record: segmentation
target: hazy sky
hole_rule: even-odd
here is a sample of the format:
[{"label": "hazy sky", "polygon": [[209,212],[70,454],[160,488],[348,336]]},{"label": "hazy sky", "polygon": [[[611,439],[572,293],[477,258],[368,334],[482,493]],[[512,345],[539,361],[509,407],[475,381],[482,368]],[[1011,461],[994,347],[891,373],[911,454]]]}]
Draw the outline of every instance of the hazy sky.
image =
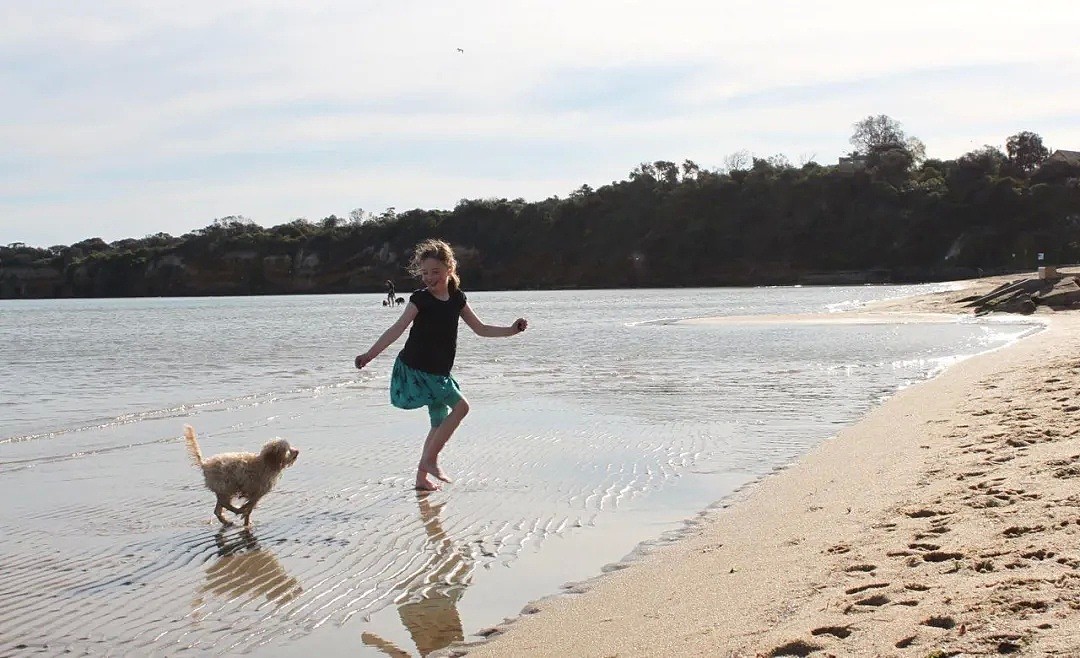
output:
[{"label": "hazy sky", "polygon": [[925,142],[929,156],[952,158],[1025,129],[1040,133],[1049,148],[1080,149],[1080,12],[1075,1],[1008,2],[936,0],[893,3],[777,0],[683,2],[575,1],[268,1],[9,0],[0,11],[0,241],[49,246],[96,236],[109,241],[164,231],[179,235],[227,215],[244,215],[265,226],[363,209],[451,208],[462,198],[502,197],[535,200],[621,179],[640,161],[692,159],[705,168],[721,167],[725,155],[744,148],[761,157],[781,153],[797,164],[809,158],[828,164],[848,149],[853,122],[871,114],[887,113]]}]

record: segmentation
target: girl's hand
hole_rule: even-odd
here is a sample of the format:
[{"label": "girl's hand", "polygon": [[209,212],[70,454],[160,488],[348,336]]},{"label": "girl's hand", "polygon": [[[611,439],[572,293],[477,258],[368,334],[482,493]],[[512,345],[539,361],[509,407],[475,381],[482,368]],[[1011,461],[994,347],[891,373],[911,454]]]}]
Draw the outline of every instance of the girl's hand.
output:
[{"label": "girl's hand", "polygon": [[528,324],[527,320],[523,318],[519,318],[514,322],[513,326],[517,333],[521,333],[527,329]]},{"label": "girl's hand", "polygon": [[364,353],[356,356],[354,363],[357,369],[363,369],[366,365],[372,361],[374,357],[368,353]]}]

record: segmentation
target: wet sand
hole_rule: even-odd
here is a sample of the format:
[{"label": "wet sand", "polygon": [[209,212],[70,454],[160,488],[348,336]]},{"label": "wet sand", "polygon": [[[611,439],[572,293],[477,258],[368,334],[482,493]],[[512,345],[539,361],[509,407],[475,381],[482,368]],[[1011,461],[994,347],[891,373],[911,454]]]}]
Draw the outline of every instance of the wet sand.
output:
[{"label": "wet sand", "polygon": [[[660,548],[612,573],[571,587],[572,592],[530,604],[520,617],[492,630],[487,642],[454,648],[452,654],[475,656],[781,656],[1080,655],[1080,397],[1080,312],[1039,312],[1049,328],[1004,349],[965,360],[932,380],[904,390],[789,468],[747,488],[698,520],[681,541]],[[973,282],[968,290],[875,305],[869,313],[961,313],[954,300],[996,285],[1006,278]]]}]

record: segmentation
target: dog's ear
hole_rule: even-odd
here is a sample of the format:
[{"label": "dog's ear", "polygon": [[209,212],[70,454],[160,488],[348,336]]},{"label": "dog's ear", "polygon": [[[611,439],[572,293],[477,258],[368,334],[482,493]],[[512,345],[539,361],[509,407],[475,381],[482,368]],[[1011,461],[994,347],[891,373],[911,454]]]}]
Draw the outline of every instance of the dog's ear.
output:
[{"label": "dog's ear", "polygon": [[277,439],[266,444],[261,451],[261,456],[271,467],[279,470],[284,468],[287,463],[289,449],[289,445],[284,439]]}]

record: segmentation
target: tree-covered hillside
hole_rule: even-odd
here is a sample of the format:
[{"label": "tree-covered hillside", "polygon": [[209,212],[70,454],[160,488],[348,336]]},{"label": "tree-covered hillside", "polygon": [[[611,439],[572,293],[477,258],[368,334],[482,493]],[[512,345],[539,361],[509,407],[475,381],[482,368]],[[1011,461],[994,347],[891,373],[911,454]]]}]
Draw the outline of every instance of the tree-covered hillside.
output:
[{"label": "tree-covered hillside", "polygon": [[690,161],[641,163],[624,179],[595,189],[584,185],[569,195],[536,202],[502,199],[463,200],[452,210],[387,210],[377,216],[357,211],[347,220],[333,216],[315,222],[299,219],[266,229],[240,217],[220,218],[204,228],[179,237],[161,234],[106,243],[98,238],[45,248],[14,244],[0,248],[0,297],[194,295],[377,291],[388,278],[405,285],[408,250],[423,237],[442,237],[457,248],[466,289],[779,284],[822,281],[908,281],[940,279],[1037,266],[1036,253],[1044,253],[1047,264],[1080,261],[1080,165],[1066,157],[1051,157],[1038,135],[1024,131],[1006,139],[1006,151],[989,145],[951,160],[923,159],[924,146],[884,114],[855,124],[852,156],[833,166],[811,162],[795,167],[782,156],[759,158],[735,153],[721,169],[705,169]]}]

